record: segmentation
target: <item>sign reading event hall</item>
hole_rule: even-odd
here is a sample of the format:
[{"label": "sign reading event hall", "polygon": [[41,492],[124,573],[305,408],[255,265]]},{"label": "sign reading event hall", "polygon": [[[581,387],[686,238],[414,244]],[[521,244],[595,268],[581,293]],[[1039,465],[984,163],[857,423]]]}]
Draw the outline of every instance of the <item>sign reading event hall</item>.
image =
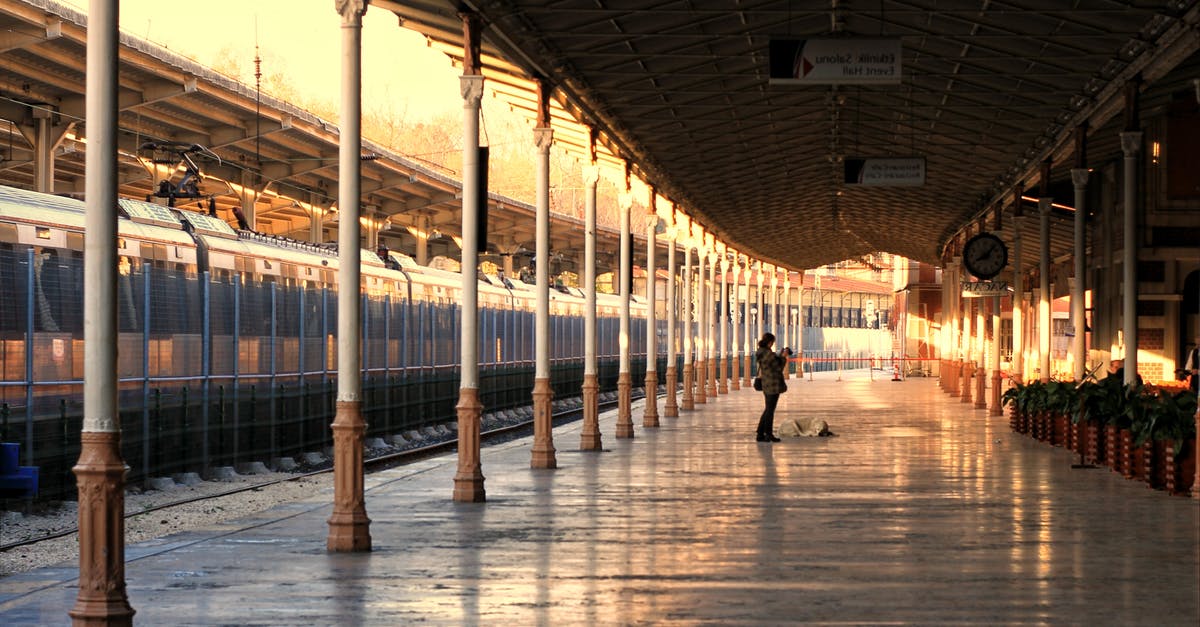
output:
[{"label": "sign reading event hall", "polygon": [[902,51],[901,39],[857,38],[839,38],[835,39],[773,40],[769,42],[769,83],[778,85],[799,84],[900,84]]}]

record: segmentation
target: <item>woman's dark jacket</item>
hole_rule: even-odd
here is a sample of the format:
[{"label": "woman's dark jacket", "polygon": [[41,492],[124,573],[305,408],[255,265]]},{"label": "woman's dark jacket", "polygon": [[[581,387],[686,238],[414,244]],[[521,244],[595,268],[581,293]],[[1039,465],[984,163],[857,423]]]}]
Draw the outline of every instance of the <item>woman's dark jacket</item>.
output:
[{"label": "woman's dark jacket", "polygon": [[786,364],[786,358],[773,352],[770,348],[762,347],[757,350],[756,357],[758,368],[758,375],[762,381],[762,393],[767,394],[779,394],[787,390],[783,377],[783,371]]}]

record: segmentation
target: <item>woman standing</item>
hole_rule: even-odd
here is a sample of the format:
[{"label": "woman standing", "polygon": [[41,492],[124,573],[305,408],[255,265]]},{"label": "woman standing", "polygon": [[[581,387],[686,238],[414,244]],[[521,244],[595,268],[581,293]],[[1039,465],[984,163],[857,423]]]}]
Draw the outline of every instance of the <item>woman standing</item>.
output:
[{"label": "woman standing", "polygon": [[776,337],[770,333],[765,333],[759,342],[756,354],[756,360],[758,368],[758,375],[761,380],[761,387],[765,400],[765,407],[758,424],[756,440],[760,442],[777,442],[781,440],[773,435],[773,424],[774,414],[780,394],[785,392],[787,388],[783,378],[783,371],[792,352],[789,348],[783,349],[779,354],[775,354],[772,349]]}]

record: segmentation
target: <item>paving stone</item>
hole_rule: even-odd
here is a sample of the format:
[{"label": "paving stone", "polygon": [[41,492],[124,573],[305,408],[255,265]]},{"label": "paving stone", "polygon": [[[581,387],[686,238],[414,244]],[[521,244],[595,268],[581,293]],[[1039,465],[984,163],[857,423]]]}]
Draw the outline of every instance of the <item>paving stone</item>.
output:
[{"label": "paving stone", "polygon": [[[636,413],[634,439],[614,438],[615,409],[600,414],[604,453],[578,451],[559,444],[556,470],[530,469],[531,436],[481,449],[487,501],[476,505],[451,501],[458,456],[451,452],[365,476],[373,549],[371,553],[329,553],[325,544],[333,491],[209,530],[139,545],[126,565],[127,587],[140,624],[562,625],[969,624],[1200,625],[1199,586],[1200,502],[1148,489],[1105,469],[1072,470],[1074,455],[1009,431],[1006,417],[990,417],[940,392],[934,379],[897,383],[819,375],[781,397],[776,419],[819,414],[838,437],[792,438],[773,444],[753,440],[763,395],[747,389],[731,392],[672,419],[669,427],[645,429]],[[0,579],[0,593],[22,590],[0,604],[0,624],[64,624],[77,595],[76,565]],[[578,443],[581,420],[555,428],[555,442]]]}]

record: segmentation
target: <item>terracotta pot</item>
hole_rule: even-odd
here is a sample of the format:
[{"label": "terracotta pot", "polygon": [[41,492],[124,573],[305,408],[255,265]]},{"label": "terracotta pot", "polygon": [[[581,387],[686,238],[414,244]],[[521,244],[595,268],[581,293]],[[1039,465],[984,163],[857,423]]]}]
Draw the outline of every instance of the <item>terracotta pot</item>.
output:
[{"label": "terracotta pot", "polygon": [[1054,417],[1054,435],[1052,443],[1057,446],[1066,447],[1070,447],[1070,432],[1072,427],[1069,417],[1064,414],[1056,414]]},{"label": "terracotta pot", "polygon": [[1119,444],[1118,431],[1115,425],[1107,424],[1104,430],[1104,461],[1106,465],[1115,470],[1119,471],[1118,454]]},{"label": "terracotta pot", "polygon": [[1096,464],[1101,462],[1104,450],[1103,431],[1100,424],[1089,420],[1084,423],[1086,432],[1086,440],[1085,447],[1086,449],[1085,458],[1088,463]]},{"label": "terracotta pot", "polygon": [[1134,479],[1144,481],[1151,487],[1151,468],[1154,458],[1152,448],[1153,444],[1149,439],[1140,446],[1131,446],[1131,467],[1127,473],[1126,476]]},{"label": "terracotta pot", "polygon": [[1120,429],[1119,439],[1119,470],[1125,478],[1129,479],[1134,477],[1132,434],[1129,429]]},{"label": "terracotta pot", "polygon": [[1194,437],[1193,439],[1184,443],[1185,451],[1183,455],[1175,459],[1175,464],[1178,475],[1178,479],[1176,485],[1176,493],[1181,494],[1188,494],[1194,487],[1197,471],[1197,441]]},{"label": "terracotta pot", "polygon": [[1021,428],[1022,422],[1022,417],[1017,411],[1015,405],[1009,405],[1009,422],[1011,430],[1017,433],[1023,433]]}]

